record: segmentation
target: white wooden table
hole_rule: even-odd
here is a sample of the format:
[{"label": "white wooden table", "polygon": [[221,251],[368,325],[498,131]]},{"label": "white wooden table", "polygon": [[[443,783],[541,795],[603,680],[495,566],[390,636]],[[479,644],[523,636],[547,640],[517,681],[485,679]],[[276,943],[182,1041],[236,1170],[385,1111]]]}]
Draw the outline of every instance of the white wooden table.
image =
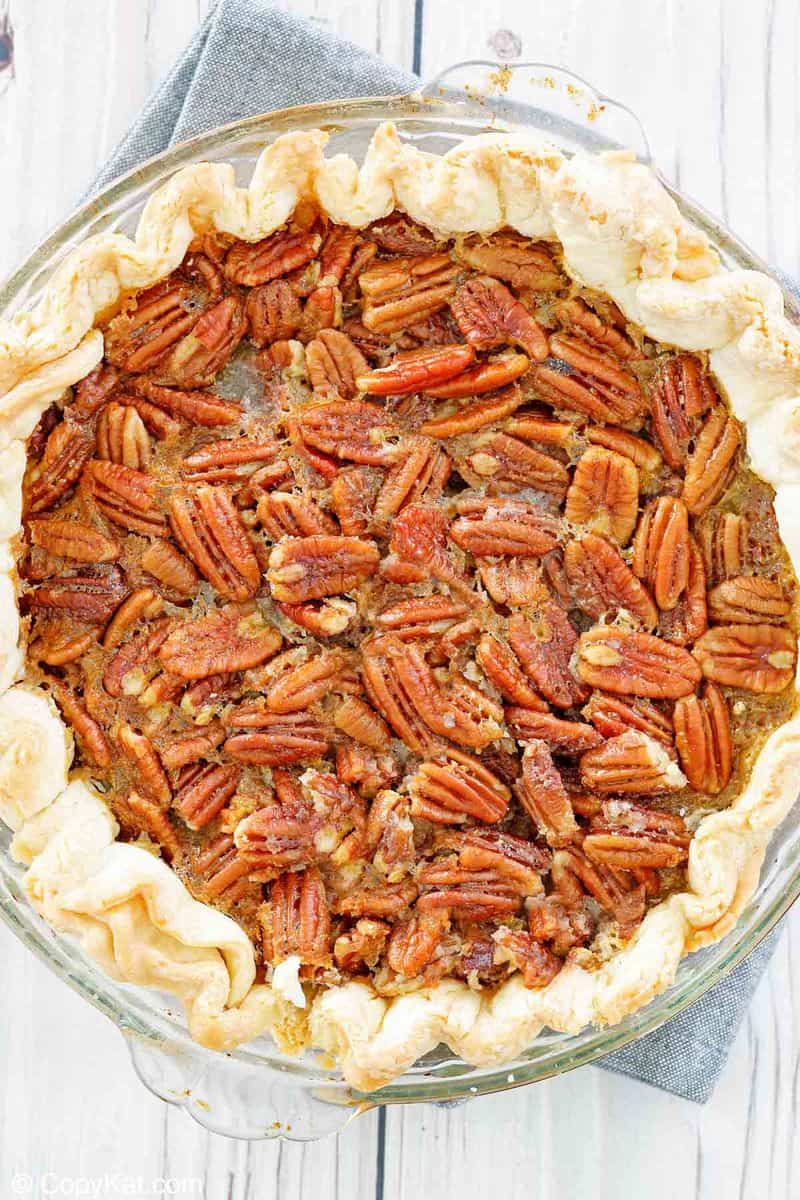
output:
[{"label": "white wooden table", "polygon": [[[117,1030],[56,979],[0,927],[4,982],[0,995],[0,1196],[178,1194],[221,1200],[357,1197],[399,1198],[480,1196],[557,1198],[634,1196],[798,1200],[800,1192],[800,911],[795,911],[749,1013],[713,1099],[704,1109],[594,1068],[456,1109],[418,1107],[368,1114],[338,1138],[319,1144],[239,1143],[209,1134],[147,1093],[135,1079]],[[634,109],[643,119],[660,166],[681,188],[726,220],[760,253],[789,272],[800,274],[800,19],[796,0],[527,0],[471,0],[462,6],[431,0],[294,0],[284,5],[427,77],[462,58],[520,56],[570,67]],[[74,203],[207,10],[207,0],[0,0],[14,33],[13,66],[0,71],[0,276],[6,273]],[[148,1181],[173,1180],[157,1193]]]}]

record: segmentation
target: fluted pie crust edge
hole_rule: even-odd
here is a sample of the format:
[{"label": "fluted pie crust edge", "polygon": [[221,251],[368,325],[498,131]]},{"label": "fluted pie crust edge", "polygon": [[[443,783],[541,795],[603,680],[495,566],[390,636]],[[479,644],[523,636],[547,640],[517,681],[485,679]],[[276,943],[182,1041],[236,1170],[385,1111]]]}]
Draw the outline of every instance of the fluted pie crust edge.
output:
[{"label": "fluted pie crust edge", "polygon": [[327,135],[320,131],[286,133],[261,153],[248,188],[238,188],[228,164],[201,163],[183,168],[149,198],[133,240],[113,232],[89,238],[58,266],[34,309],[0,325],[0,816],[13,831],[12,855],[28,867],[24,883],[32,905],[55,929],[72,934],[112,978],[171,991],[183,1002],[192,1036],[206,1046],[226,1050],[268,1031],[290,1053],[311,1044],[337,1060],[347,1081],[362,1091],[380,1087],[442,1041],[471,1065],[497,1065],[519,1056],[544,1026],[563,1032],[617,1022],[671,984],[682,955],[719,939],[731,929],[756,887],[768,839],[795,801],[800,760],[800,716],[792,718],[768,737],[746,788],[730,808],[703,818],[690,845],[688,888],[651,909],[631,941],[594,971],[570,961],[546,988],[527,990],[517,974],[493,992],[479,993],[453,979],[387,1001],[363,981],[330,988],[306,1004],[291,959],[277,968],[272,986],[256,984],[254,952],[246,933],[229,917],[195,900],[167,864],[141,848],[118,842],[115,818],[82,772],[71,771],[73,740],[46,691],[24,684],[13,547],[21,525],[21,491],[28,438],[44,410],[99,363],[104,339],[94,324],[126,292],[147,287],[177,268],[194,236],[214,229],[253,242],[282,226],[301,199],[312,198],[333,221],[361,228],[399,208],[439,234],[492,233],[507,226],[530,238],[560,240],[566,269],[576,282],[605,292],[647,335],[685,350],[705,350],[717,384],[747,431],[750,465],[773,486],[780,532],[795,569],[800,574],[800,332],[785,318],[780,287],[762,273],[724,269],[704,235],[688,223],[651,171],[624,153],[566,156],[538,136],[523,132],[476,135],[438,158],[402,142],[391,123],[377,129],[361,168],[346,156],[323,157]]}]

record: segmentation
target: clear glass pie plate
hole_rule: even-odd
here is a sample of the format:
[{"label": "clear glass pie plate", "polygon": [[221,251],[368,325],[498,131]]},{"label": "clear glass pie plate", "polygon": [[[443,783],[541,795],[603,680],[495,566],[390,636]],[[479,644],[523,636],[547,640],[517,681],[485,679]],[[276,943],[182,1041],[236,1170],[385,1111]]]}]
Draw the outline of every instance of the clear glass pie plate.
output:
[{"label": "clear glass pie plate", "polygon": [[[22,870],[9,858],[10,831],[0,833],[0,913],[8,925],[52,970],[110,1018],[127,1038],[135,1068],[146,1086],[169,1103],[180,1104],[208,1129],[243,1138],[313,1139],[341,1129],[353,1116],[377,1104],[451,1101],[531,1083],[600,1058],[654,1029],[692,1003],[754,949],[800,894],[800,813],[793,813],[773,837],[757,892],[726,939],[683,960],[674,983],[651,1003],[612,1028],[587,1030],[572,1036],[545,1031],[515,1063],[499,1068],[473,1068],[440,1047],[388,1086],[371,1095],[355,1094],[332,1065],[309,1053],[299,1059],[285,1058],[266,1037],[225,1055],[206,1051],[190,1040],[182,1015],[166,995],[116,983],[104,975],[69,939],[55,934],[28,905],[22,887]],[[290,109],[245,120],[190,140],[147,162],[86,203],[27,259],[0,291],[0,311],[5,317],[32,304],[52,271],[70,249],[90,235],[110,229],[132,234],[148,194],[179,167],[202,159],[233,162],[239,183],[246,184],[261,148],[286,130],[319,128],[330,133],[329,153],[345,152],[360,160],[378,123],[391,118],[403,138],[438,154],[470,134],[515,123],[539,130],[566,151],[629,146],[649,162],[647,139],[635,116],[565,71],[539,64],[466,63],[453,68],[414,96],[362,99]],[[675,196],[687,216],[707,233],[728,265],[761,270],[765,267],[738,239],[685,197]],[[786,307],[795,320],[800,314],[788,294]]]}]

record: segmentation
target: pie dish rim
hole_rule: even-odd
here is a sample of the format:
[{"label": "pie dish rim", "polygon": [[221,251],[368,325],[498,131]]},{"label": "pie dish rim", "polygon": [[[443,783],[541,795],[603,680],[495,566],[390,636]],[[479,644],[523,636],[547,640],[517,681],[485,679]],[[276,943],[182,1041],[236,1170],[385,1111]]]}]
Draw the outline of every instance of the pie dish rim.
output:
[{"label": "pie dish rim", "polygon": [[84,371],[83,373],[85,373]]}]

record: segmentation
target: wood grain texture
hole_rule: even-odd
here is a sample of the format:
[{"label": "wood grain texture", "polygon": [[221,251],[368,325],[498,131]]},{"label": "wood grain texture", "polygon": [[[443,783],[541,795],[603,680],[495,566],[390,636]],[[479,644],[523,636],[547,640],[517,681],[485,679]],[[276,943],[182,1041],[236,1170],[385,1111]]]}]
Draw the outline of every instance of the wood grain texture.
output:
[{"label": "wood grain texture", "polygon": [[[0,999],[0,1196],[10,1195],[14,1170],[44,1179],[100,1178],[105,1174],[199,1181],[208,1200],[380,1197],[384,1200],[471,1196],[613,1199],[629,1195],[798,1200],[800,1191],[800,911],[791,918],[712,1100],[704,1109],[594,1068],[457,1108],[406,1108],[362,1117],[339,1138],[315,1145],[244,1144],[213,1136],[148,1094],[133,1075],[118,1031],[62,984],[0,927],[5,979]],[[282,4],[427,77],[464,57],[520,57],[569,67],[641,115],[663,174],[737,230],[756,251],[788,272],[800,275],[800,17],[795,0],[653,0],[635,5],[625,0],[475,0],[461,11],[435,0],[295,0]],[[10,270],[73,205],[208,9],[206,0],[0,0],[0,23],[7,8],[15,33],[14,72],[0,70],[0,275]]]}]

